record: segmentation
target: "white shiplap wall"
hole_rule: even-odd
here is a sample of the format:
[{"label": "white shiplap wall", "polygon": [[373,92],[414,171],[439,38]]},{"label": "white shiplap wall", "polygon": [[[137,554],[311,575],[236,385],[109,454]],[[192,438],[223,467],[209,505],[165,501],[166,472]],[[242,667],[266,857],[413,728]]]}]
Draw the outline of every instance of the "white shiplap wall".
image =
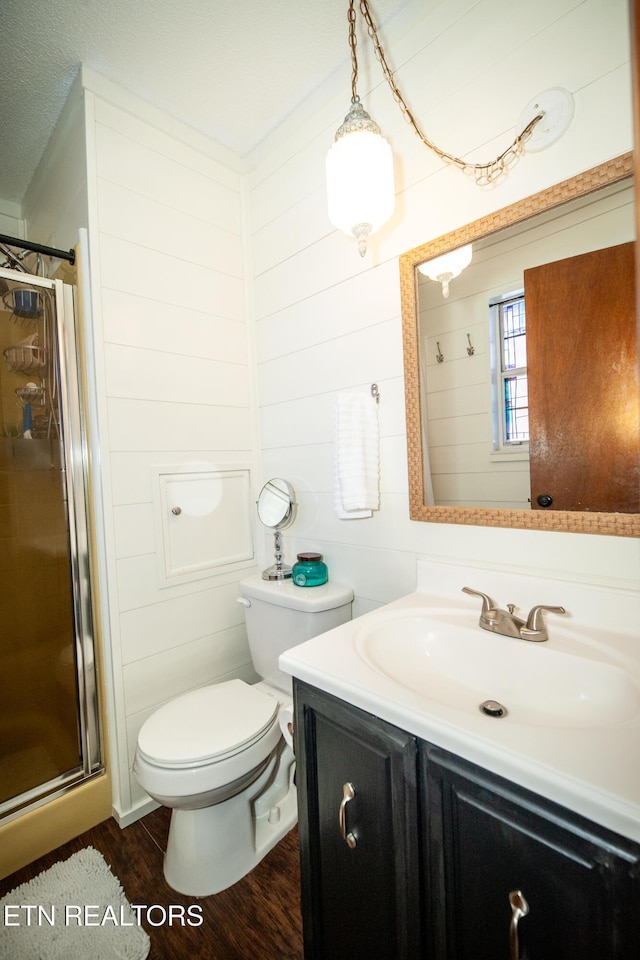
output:
[{"label": "white shiplap wall", "polygon": [[124,820],[147,799],[129,773],[139,727],[157,705],[201,684],[234,676],[253,678],[241,606],[236,603],[237,583],[247,570],[162,588],[158,583],[151,466],[157,465],[207,469],[226,463],[254,465],[254,442],[248,338],[245,311],[242,188],[240,175],[214,155],[208,144],[176,125],[145,117],[144,106],[86,70],[84,76],[88,158],[89,214],[95,341],[95,382],[97,394],[108,589],[108,611],[114,716],[111,733],[116,761],[116,809]]},{"label": "white shiplap wall", "polygon": [[[24,234],[24,225],[21,206],[13,202],[0,200],[0,233],[15,238],[23,238]],[[4,266],[4,256],[1,261]]]},{"label": "white shiplap wall", "polygon": [[[432,5],[415,1],[385,27],[383,45],[392,62],[397,81],[429,136],[444,149],[482,161],[497,155],[513,139],[521,110],[540,92],[556,85],[569,89],[575,98],[575,117],[567,134],[549,150],[522,158],[499,187],[485,191],[429,153],[405,123],[367,46],[360,44],[360,93],[366,108],[392,142],[396,166],[397,209],[391,222],[372,239],[368,255],[360,261],[354,243],[331,229],[325,213],[324,158],[349,103],[349,64],[315,101],[289,119],[256,154],[250,194],[262,449],[266,472],[287,476],[297,489],[301,503],[296,525],[284,535],[288,555],[303,547],[321,550],[335,579],[354,585],[358,613],[414,589],[415,556],[424,553],[520,565],[527,570],[555,570],[557,575],[633,579],[639,570],[637,542],[610,538],[410,522],[408,518],[405,429],[398,261],[399,253],[632,148],[628,22],[626,0],[544,0],[534,6],[521,0],[454,0]],[[380,385],[381,508],[371,520],[337,520],[332,505],[333,404],[338,391],[367,391],[374,380]]]}]

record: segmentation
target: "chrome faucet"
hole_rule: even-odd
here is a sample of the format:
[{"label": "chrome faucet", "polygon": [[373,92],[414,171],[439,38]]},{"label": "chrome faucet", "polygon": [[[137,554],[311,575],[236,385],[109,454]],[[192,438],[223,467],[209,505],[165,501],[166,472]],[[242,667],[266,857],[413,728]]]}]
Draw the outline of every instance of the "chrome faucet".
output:
[{"label": "chrome faucet", "polygon": [[506,636],[532,641],[539,642],[548,640],[548,633],[542,611],[564,614],[566,609],[561,606],[537,605],[532,608],[526,621],[514,614],[515,604],[508,604],[506,610],[499,608],[494,600],[486,594],[464,586],[463,592],[480,597],[482,601],[482,605],[479,622],[481,628]]}]

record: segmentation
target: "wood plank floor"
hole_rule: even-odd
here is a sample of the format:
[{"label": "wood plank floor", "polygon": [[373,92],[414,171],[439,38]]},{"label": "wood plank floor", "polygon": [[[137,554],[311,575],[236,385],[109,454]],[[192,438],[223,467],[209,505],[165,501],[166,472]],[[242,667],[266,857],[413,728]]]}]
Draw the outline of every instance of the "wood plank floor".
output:
[{"label": "wood plank floor", "polygon": [[300,882],[297,828],[290,832],[249,875],[229,889],[213,896],[199,899],[178,894],[165,883],[162,864],[169,824],[170,810],[160,808],[122,831],[112,818],[10,876],[0,881],[0,897],[86,846],[99,850],[122,885],[129,902],[148,906],[158,904],[166,909],[172,904],[188,906],[197,903],[202,909],[203,923],[198,927],[164,925],[155,927],[143,922],[152,942],[148,960],[293,960],[303,960],[302,931],[300,908]]}]

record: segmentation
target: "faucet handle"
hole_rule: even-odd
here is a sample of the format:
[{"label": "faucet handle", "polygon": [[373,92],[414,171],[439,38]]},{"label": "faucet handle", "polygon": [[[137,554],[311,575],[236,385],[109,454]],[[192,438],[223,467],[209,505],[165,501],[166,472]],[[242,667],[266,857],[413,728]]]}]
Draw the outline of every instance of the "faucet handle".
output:
[{"label": "faucet handle", "polygon": [[565,608],[561,606],[543,605],[537,605],[532,608],[528,617],[526,627],[530,630],[538,630],[544,628],[544,622],[542,612],[545,611],[561,614],[565,614],[566,612]]},{"label": "faucet handle", "polygon": [[543,605],[536,605],[531,610],[527,619],[526,626],[522,628],[521,635],[523,639],[543,641],[548,639],[548,634],[543,615],[543,611],[561,614],[567,613],[563,606]]},{"label": "faucet handle", "polygon": [[463,587],[461,591],[471,595],[480,597],[483,601],[481,613],[481,617],[488,618],[492,612],[497,609],[497,604],[491,597],[486,594],[468,587]]}]

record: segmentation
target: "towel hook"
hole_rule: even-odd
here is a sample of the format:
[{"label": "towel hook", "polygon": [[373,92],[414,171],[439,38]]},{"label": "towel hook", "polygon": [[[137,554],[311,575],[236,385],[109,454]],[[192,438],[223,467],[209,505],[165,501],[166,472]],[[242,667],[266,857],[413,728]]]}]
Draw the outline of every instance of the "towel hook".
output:
[{"label": "towel hook", "polygon": [[444,356],[441,351],[439,342],[437,342],[437,348],[438,352],[437,352],[436,356],[438,363],[442,363],[444,360]]},{"label": "towel hook", "polygon": [[467,352],[469,356],[473,356],[475,352],[475,349],[472,344],[470,339],[470,335],[471,334],[467,333],[467,337],[468,343]]},{"label": "towel hook", "polygon": [[377,404],[379,401],[379,395],[380,397],[378,385],[377,383],[372,383],[370,388],[371,392],[371,396],[375,399]]}]

